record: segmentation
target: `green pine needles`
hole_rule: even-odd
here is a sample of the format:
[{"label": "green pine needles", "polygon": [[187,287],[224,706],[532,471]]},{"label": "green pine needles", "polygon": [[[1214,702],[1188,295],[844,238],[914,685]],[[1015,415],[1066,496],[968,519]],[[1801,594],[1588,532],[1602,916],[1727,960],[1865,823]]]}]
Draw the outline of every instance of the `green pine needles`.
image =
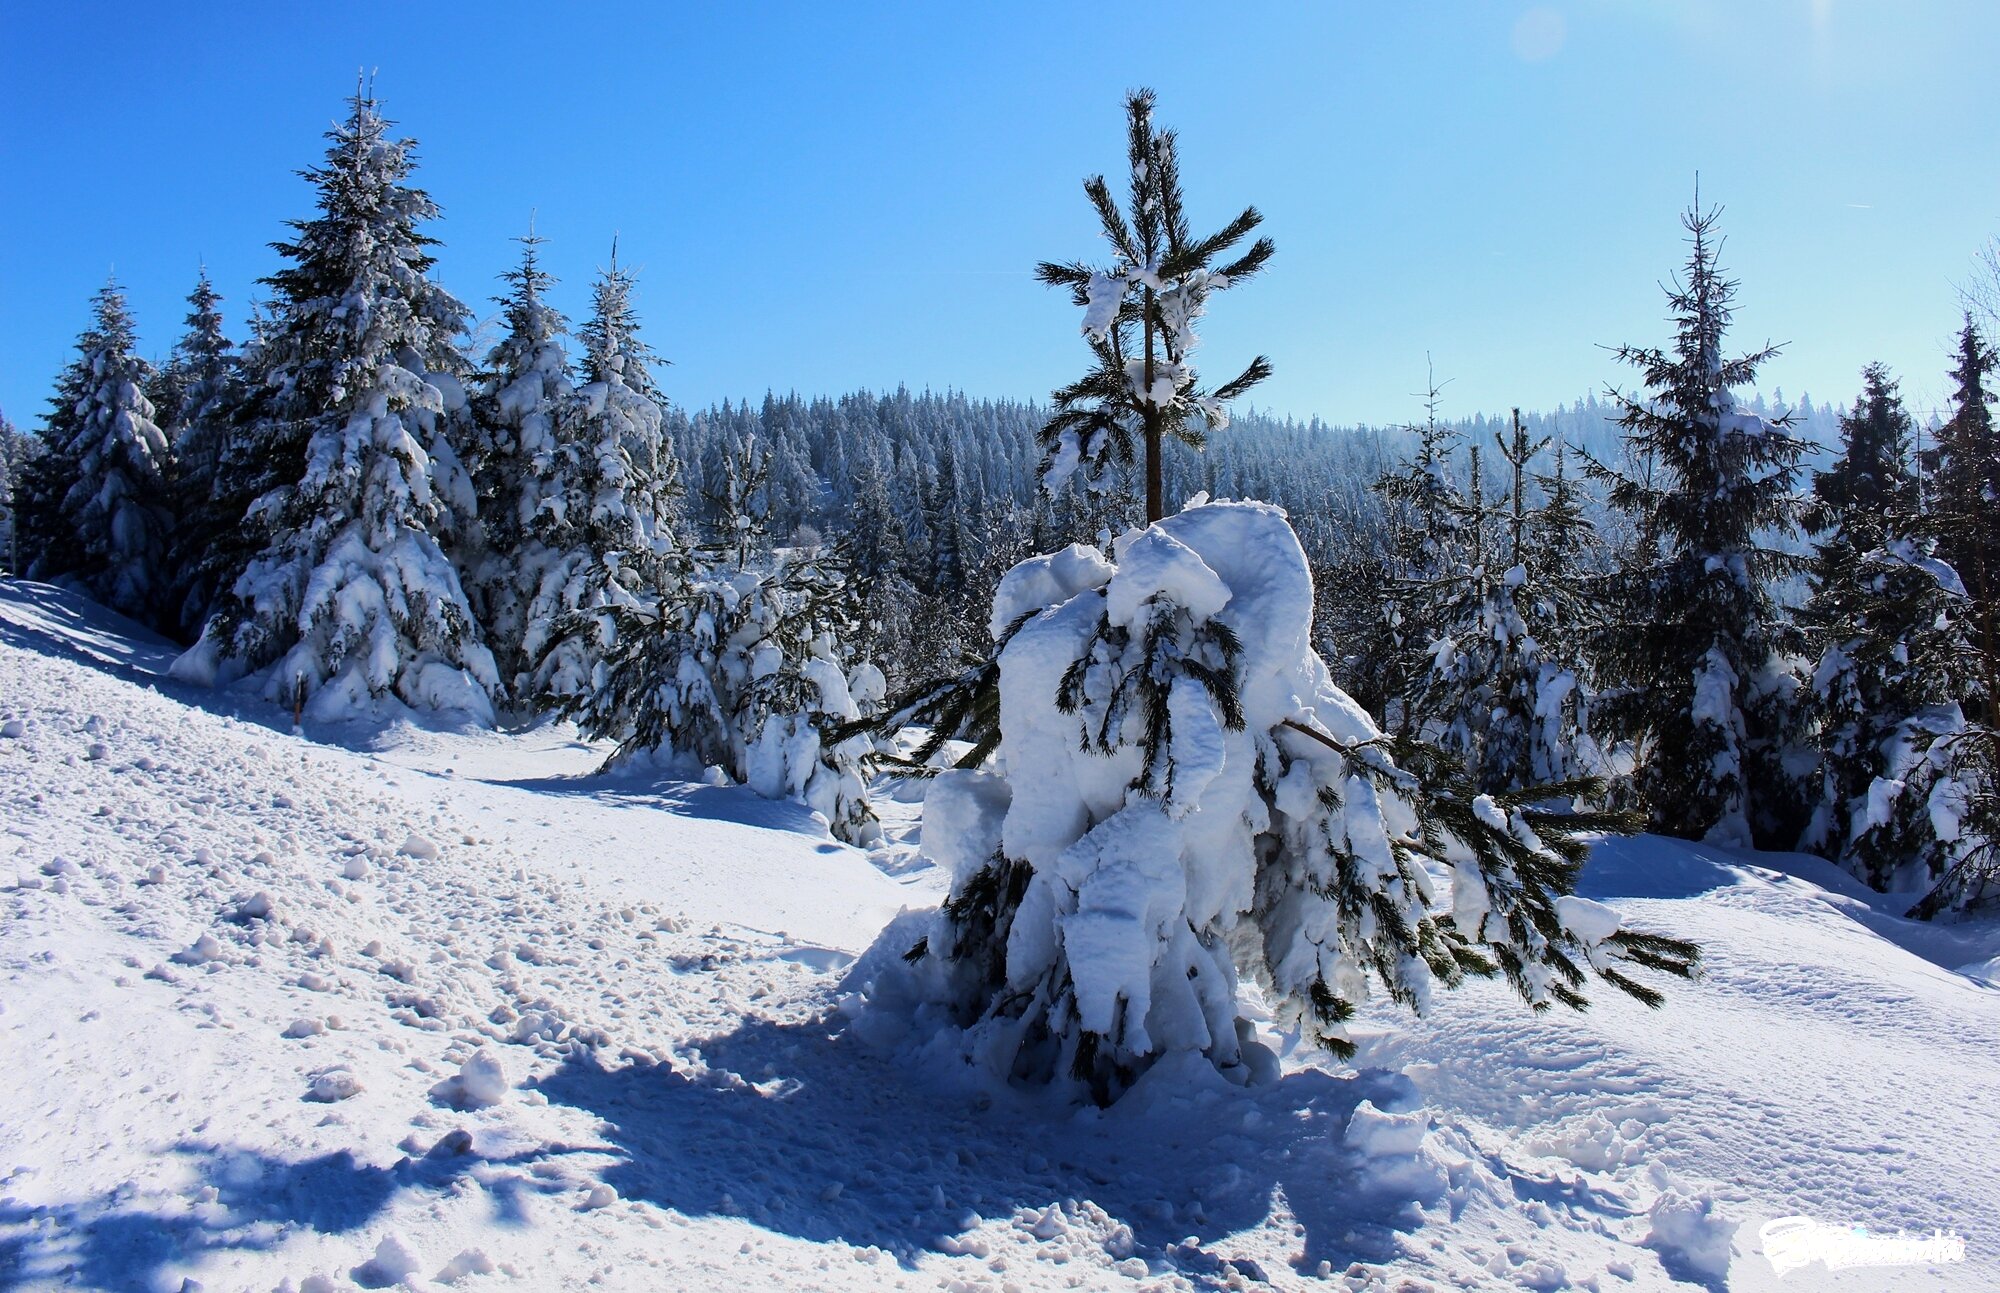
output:
[{"label": "green pine needles", "polygon": [[1263,217],[1249,206],[1214,235],[1194,238],[1183,208],[1175,133],[1153,126],[1154,92],[1142,88],[1127,96],[1131,213],[1121,211],[1103,175],[1085,180],[1085,188],[1117,259],[1105,270],[1079,262],[1042,262],[1035,271],[1042,283],[1070,288],[1075,304],[1086,310],[1082,330],[1096,364],[1084,377],[1052,393],[1055,412],[1040,433],[1045,484],[1054,493],[1078,471],[1099,487],[1112,465],[1129,466],[1143,447],[1148,524],[1164,516],[1162,454],[1167,436],[1200,448],[1208,430],[1228,426],[1227,404],[1270,375],[1270,363],[1260,355],[1238,376],[1211,391],[1200,390],[1191,357],[1199,341],[1194,329],[1210,294],[1246,280],[1261,270],[1275,250],[1271,239],[1260,237],[1239,257],[1215,269],[1216,262],[1255,230]]}]

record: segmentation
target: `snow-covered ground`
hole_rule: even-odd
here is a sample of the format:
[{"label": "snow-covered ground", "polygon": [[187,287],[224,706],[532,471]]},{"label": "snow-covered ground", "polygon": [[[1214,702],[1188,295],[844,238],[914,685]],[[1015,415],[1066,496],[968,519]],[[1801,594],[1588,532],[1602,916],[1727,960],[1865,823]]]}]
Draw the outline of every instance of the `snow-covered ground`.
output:
[{"label": "snow-covered ground", "polygon": [[[806,811],[737,790],[590,773],[603,754],[558,724],[502,735],[400,725],[289,733],[288,717],[244,697],[189,691],[163,678],[172,649],[71,597],[33,584],[0,584],[0,1286],[297,1291],[442,1284],[464,1289],[1624,1288],[1994,1289],[2000,1282],[2000,940],[1993,925],[1924,928],[1814,859],[1736,854],[1645,837],[1600,846],[1583,889],[1706,949],[1710,975],[1655,1013],[1609,993],[1586,1015],[1527,1016],[1500,986],[1441,998],[1431,1019],[1373,1016],[1354,1067],[1293,1050],[1281,1082],[1239,1091],[1202,1064],[1159,1067],[1111,1112],[1051,1110],[1028,1095],[891,1067],[842,1013],[841,972],[900,908],[935,902],[944,878],[914,858],[915,804],[888,804],[890,845],[872,856],[833,841]],[[1965,1237],[1964,1263],[1777,1275],[1760,1250],[1759,1225],[1790,1214],[1881,1231],[1950,1229]]]}]

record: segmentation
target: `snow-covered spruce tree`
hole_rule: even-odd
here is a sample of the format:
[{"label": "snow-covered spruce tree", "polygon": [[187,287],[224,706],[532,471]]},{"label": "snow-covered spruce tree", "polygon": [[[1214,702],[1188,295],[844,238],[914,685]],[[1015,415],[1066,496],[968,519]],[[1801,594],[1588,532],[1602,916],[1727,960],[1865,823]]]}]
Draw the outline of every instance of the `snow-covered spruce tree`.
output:
[{"label": "snow-covered spruce tree", "polygon": [[1736,285],[1717,268],[1716,210],[1694,206],[1681,216],[1691,244],[1684,278],[1667,289],[1677,328],[1672,350],[1622,346],[1617,356],[1640,371],[1644,394],[1613,393],[1636,457],[1655,467],[1649,478],[1591,463],[1592,471],[1609,481],[1611,503],[1632,516],[1641,541],[1616,579],[1597,654],[1610,684],[1593,708],[1607,733],[1635,744],[1634,791],[1656,831],[1681,837],[1792,848],[1805,821],[1804,777],[1791,763],[1801,740],[1803,669],[1794,632],[1771,589],[1773,579],[1803,572],[1805,558],[1768,546],[1768,536],[1792,529],[1797,510],[1794,486],[1805,444],[1776,422],[1738,408],[1732,391],[1750,383],[1774,347],[1726,360],[1722,347]]},{"label": "snow-covered spruce tree", "polygon": [[639,339],[632,300],[633,274],[617,266],[614,246],[611,268],[601,274],[593,292],[593,314],[582,330],[584,384],[576,389],[573,410],[554,424],[554,451],[528,527],[543,553],[525,609],[520,694],[538,704],[558,706],[591,693],[613,625],[600,613],[607,607],[648,605],[679,588],[690,567],[690,556],[679,532],[680,469],[664,432],[665,413],[648,367],[657,360]]},{"label": "snow-covered spruce tree", "polygon": [[1909,914],[1926,919],[1954,911],[1986,909],[2000,903],[2000,730],[2000,558],[2000,521],[1994,502],[2000,498],[2000,444],[1996,444],[1991,380],[2000,358],[1968,317],[1962,328],[1954,358],[1951,414],[1937,432],[1926,518],[1940,538],[1939,550],[1953,561],[1969,593],[1970,681],[1962,693],[1977,721],[1938,742],[1930,761],[1935,764],[1946,754],[1959,772],[1957,794],[1930,798],[1940,835],[1953,835],[1956,855],[1947,872]]},{"label": "snow-covered spruce tree", "polygon": [[1039,264],[1036,274],[1045,284],[1068,287],[1085,313],[1082,329],[1095,362],[1089,374],[1052,394],[1054,413],[1041,432],[1044,484],[1054,494],[1081,468],[1087,480],[1101,480],[1108,467],[1133,463],[1136,449],[1144,455],[1146,521],[1163,516],[1163,448],[1168,436],[1199,447],[1207,429],[1227,427],[1227,403],[1269,375],[1269,364],[1260,355],[1239,376],[1208,393],[1199,390],[1192,356],[1198,340],[1193,329],[1210,295],[1256,275],[1274,251],[1269,239],[1259,237],[1243,255],[1217,269],[1212,266],[1261,223],[1261,215],[1251,206],[1210,237],[1194,238],[1182,206],[1176,135],[1153,126],[1154,93],[1141,89],[1127,96],[1130,213],[1122,212],[1101,174],[1084,184],[1117,260],[1102,270],[1080,262]]},{"label": "snow-covered spruce tree", "polygon": [[845,543],[860,620],[858,647],[865,657],[884,661],[892,681],[900,686],[909,682],[905,661],[890,659],[887,649],[891,643],[909,643],[914,635],[917,592],[909,577],[909,545],[904,524],[889,494],[888,473],[874,446],[865,446],[857,456],[853,499],[847,518]]},{"label": "snow-covered spruce tree", "polygon": [[20,507],[25,494],[24,477],[30,472],[30,464],[43,453],[39,438],[21,433],[0,410],[0,570],[11,575],[22,574],[23,566],[20,539]]},{"label": "snow-covered spruce tree", "polygon": [[666,400],[653,375],[653,366],[666,364],[641,337],[633,293],[636,283],[636,271],[618,264],[615,240],[610,263],[593,287],[593,312],[581,331],[584,384],[580,392],[590,405],[590,414],[618,427],[626,463],[624,493],[637,522],[663,534],[677,530],[679,503],[685,488],[671,442],[664,435]]},{"label": "snow-covered spruce tree", "polygon": [[966,502],[960,483],[956,456],[948,442],[940,454],[933,482],[923,501],[931,541],[928,557],[928,573],[931,590],[941,598],[951,602],[962,594],[967,575],[968,530],[972,520],[965,513]]},{"label": "snow-covered spruce tree", "polygon": [[175,671],[188,679],[219,682],[274,664],[267,689],[272,697],[331,717],[389,694],[416,708],[454,710],[488,723],[500,682],[443,541],[457,527],[473,524],[471,490],[447,432],[447,419],[463,414],[465,361],[455,345],[467,317],[463,305],[428,278],[433,243],[418,227],[438,213],[430,197],[406,183],[414,164],[412,141],[394,139],[375,99],[357,90],[345,121],[332,130],[325,162],[302,173],[318,190],[318,214],[293,224],[294,238],[275,245],[290,263],[267,281],[279,295],[258,358],[258,417],[232,455],[233,466],[258,471],[260,490],[245,519],[262,543]]},{"label": "snow-covered spruce tree", "polygon": [[239,367],[218,308],[221,300],[203,268],[188,299],[187,329],[175,346],[171,363],[180,400],[172,424],[176,521],[169,551],[174,583],[167,619],[171,627],[188,638],[197,633],[222,590],[218,585],[218,566],[211,555],[226,548],[243,519],[243,500],[235,499],[224,477],[225,459],[244,399]]},{"label": "snow-covered spruce tree", "polygon": [[1552,488],[1563,492],[1558,510],[1533,507],[1527,497],[1530,460],[1551,442],[1530,440],[1516,409],[1510,436],[1494,440],[1512,475],[1507,497],[1496,507],[1485,502],[1478,446],[1472,448],[1470,488],[1464,496],[1445,505],[1456,517],[1447,530],[1463,540],[1453,565],[1423,581],[1409,581],[1412,591],[1399,598],[1413,609],[1408,621],[1429,627],[1429,668],[1407,702],[1426,736],[1461,760],[1483,791],[1513,791],[1583,776],[1581,688],[1589,669],[1579,650],[1588,605],[1576,564],[1583,523],[1560,463]]},{"label": "snow-covered spruce tree", "polygon": [[472,409],[478,440],[472,468],[482,522],[483,546],[469,588],[502,681],[512,696],[520,697],[529,604],[535,597],[551,555],[543,540],[542,529],[567,520],[567,499],[551,488],[565,428],[581,413],[562,342],[568,324],[544,297],[555,280],[538,265],[539,238],[532,231],[522,239],[521,264],[501,275],[510,291],[497,298],[506,332],[490,352],[473,392]]},{"label": "snow-covered spruce tree", "polygon": [[75,528],[64,505],[78,478],[78,465],[68,449],[80,430],[92,378],[86,359],[95,346],[95,325],[78,337],[77,352],[58,377],[39,438],[42,451],[23,466],[16,501],[20,571],[29,579],[55,581],[79,569],[86,559]]},{"label": "snow-covered spruce tree", "polygon": [[1982,656],[1978,680],[1980,720],[1988,727],[2000,729],[2000,437],[1996,437],[1992,383],[2000,357],[1967,314],[1953,355],[1951,413],[1937,432],[1931,511],[1936,518],[1941,554],[1962,577],[1971,599],[1972,636]]},{"label": "snow-covered spruce tree", "polygon": [[132,353],[135,336],[122,289],[110,281],[94,297],[95,323],[80,341],[80,357],[63,389],[76,394],[61,450],[75,471],[61,508],[77,547],[73,577],[98,601],[136,619],[152,623],[170,589],[165,550],[172,525],[170,450],[143,389],[153,368]]},{"label": "snow-covered spruce tree", "polygon": [[1165,1055],[1196,1053],[1237,1081],[1274,1067],[1236,1013],[1238,977],[1249,975],[1278,1003],[1282,1022],[1339,1053],[1352,1053],[1344,1024],[1376,988],[1413,1009],[1469,975],[1504,974],[1531,1006],[1581,1005],[1591,971],[1649,1002],[1659,998],[1624,973],[1630,964],[1687,974],[1696,953],[1688,944],[1620,929],[1616,912],[1568,895],[1595,818],[1542,813],[1532,805],[1548,791],[1483,796],[1428,747],[1409,745],[1407,767],[1368,717],[1333,686],[1310,642],[1312,591],[1303,553],[1280,511],[1263,504],[1206,504],[1122,537],[1112,558],[1081,544],[1019,565],[1003,581],[991,622],[999,637],[996,765],[939,774],[926,795],[925,846],[954,876],[949,902],[928,924],[906,970],[882,970],[874,990],[885,1008],[904,992],[947,1005],[971,1052],[999,1075],[1032,1082],[1073,1079],[1106,1103]]},{"label": "snow-covered spruce tree", "polygon": [[583,692],[564,698],[564,708],[586,732],[620,742],[606,767],[654,753],[679,763],[689,772],[712,766],[768,798],[793,798],[822,814],[836,837],[864,845],[879,839],[879,825],[867,801],[862,762],[873,746],[853,725],[880,706],[884,688],[880,669],[853,654],[859,612],[846,556],[831,544],[770,550],[761,543],[768,451],[748,440],[736,456],[720,491],[719,537],[681,565],[671,585],[650,597],[608,603],[591,616],[602,626],[602,657]]},{"label": "snow-covered spruce tree", "polygon": [[1341,597],[1334,616],[1346,655],[1346,670],[1399,737],[1414,732],[1421,716],[1415,701],[1430,670],[1429,646],[1445,631],[1430,590],[1467,572],[1466,494],[1452,478],[1451,455],[1457,436],[1437,418],[1442,388],[1433,375],[1425,397],[1426,423],[1403,428],[1418,439],[1416,453],[1397,469],[1382,473],[1370,487],[1381,501],[1385,537],[1381,552],[1349,554],[1334,580]]},{"label": "snow-covered spruce tree", "polygon": [[[1070,1083],[1107,1104],[1164,1057],[1205,1062],[1237,1082],[1277,1070],[1236,1008],[1240,975],[1260,983],[1287,1024],[1339,1053],[1352,1053],[1345,1025],[1376,984],[1394,1000],[1421,1011],[1432,988],[1503,973],[1532,1006],[1580,1005],[1590,971],[1650,1003],[1659,996],[1624,973],[1628,964],[1691,974],[1697,950],[1685,942],[1620,930],[1618,913],[1569,893],[1596,817],[1544,813],[1533,804],[1569,788],[1482,797],[1439,751],[1411,743],[1400,766],[1390,740],[1335,686],[1311,644],[1313,589],[1304,553],[1282,510],[1261,503],[1201,503],[1120,535],[1109,554],[1079,543],[1017,564],[999,584],[988,627],[997,644],[991,659],[899,703],[883,725],[930,721],[928,751],[957,736],[973,747],[930,783],[925,806],[925,849],[953,874],[943,910],[895,926],[858,975],[880,1019],[945,1009],[972,1057],[1003,1079]],[[1142,96],[1134,96],[1135,168],[1148,185],[1164,169]]]},{"label": "snow-covered spruce tree", "polygon": [[1853,412],[1842,419],[1842,453],[1827,472],[1817,473],[1807,521],[1818,540],[1805,619],[1821,647],[1812,687],[1818,702],[1819,796],[1804,842],[1881,891],[1928,889],[1958,861],[1961,842],[1954,820],[1977,791],[1962,759],[1965,724],[1959,705],[1973,670],[1967,598],[1954,570],[1935,556],[1935,541],[1918,512],[1918,482],[1910,464],[1912,423],[1885,369],[1870,364]]}]

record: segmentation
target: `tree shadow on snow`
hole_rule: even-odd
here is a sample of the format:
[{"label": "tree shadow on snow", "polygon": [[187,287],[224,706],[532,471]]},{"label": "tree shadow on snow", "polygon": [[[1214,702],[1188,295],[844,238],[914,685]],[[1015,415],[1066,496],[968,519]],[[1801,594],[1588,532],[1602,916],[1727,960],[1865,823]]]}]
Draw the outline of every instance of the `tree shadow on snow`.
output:
[{"label": "tree shadow on snow", "polygon": [[163,681],[164,671],[181,648],[140,625],[55,586],[12,580],[5,582],[4,598],[27,608],[22,616],[0,616],[0,642],[37,654],[66,660],[141,686],[153,686]]},{"label": "tree shadow on snow", "polygon": [[1691,898],[1740,883],[1746,877],[1739,860],[1731,852],[1718,847],[1646,836],[1611,836],[1595,845],[1578,879],[1577,893],[1594,899],[1645,898],[1672,899]]},{"label": "tree shadow on snow", "polygon": [[1116,1257],[1126,1256],[1116,1223],[1129,1227],[1131,1254],[1170,1267],[1202,1287],[1221,1287],[1232,1275],[1228,1237],[1266,1224],[1281,1194],[1304,1235],[1294,1240],[1293,1263],[1303,1272],[1398,1256],[1396,1232],[1417,1224],[1404,1195],[1371,1180],[1342,1142],[1347,1119],[1363,1098],[1397,1109],[1414,1096],[1407,1079],[1377,1070],[1346,1078],[1309,1070],[1245,1092],[1220,1082],[1192,1091],[1170,1082],[1140,1087],[1111,1111],[1051,1111],[1024,1098],[995,1101],[924,1086],[851,1038],[829,1035],[826,1025],[755,1022],[700,1044],[698,1065],[636,1063],[607,1069],[595,1055],[578,1055],[535,1084],[548,1099],[593,1113],[621,1161],[601,1173],[619,1195],[694,1216],[735,1216],[800,1239],[878,1247],[909,1268],[924,1253],[952,1253],[951,1239],[984,1218],[1002,1220],[1086,1199],[1108,1215],[1082,1224]]},{"label": "tree shadow on snow", "polygon": [[[41,1208],[0,1199],[0,1289],[50,1278],[100,1288],[150,1287],[166,1266],[191,1262],[212,1251],[264,1251],[277,1247],[298,1227],[325,1234],[347,1233],[368,1225],[400,1190],[441,1189],[475,1165],[507,1161],[464,1156],[403,1159],[388,1168],[359,1162],[347,1150],[292,1162],[237,1147],[184,1143],[171,1150],[192,1166],[200,1183],[167,1195],[121,1188],[101,1197]],[[200,1201],[204,1186],[215,1191],[212,1200]]]},{"label": "tree shadow on snow", "polygon": [[728,822],[825,838],[826,825],[811,809],[795,801],[767,799],[746,786],[714,786],[683,780],[653,768],[609,770],[576,776],[493,780],[492,784],[546,794],[587,798],[606,805],[662,810],[681,817]]}]

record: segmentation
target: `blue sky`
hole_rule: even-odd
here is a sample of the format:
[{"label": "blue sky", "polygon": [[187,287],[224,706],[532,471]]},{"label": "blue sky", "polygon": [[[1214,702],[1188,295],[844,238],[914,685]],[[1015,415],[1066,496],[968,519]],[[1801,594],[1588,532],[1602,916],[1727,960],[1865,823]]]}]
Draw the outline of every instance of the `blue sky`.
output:
[{"label": "blue sky", "polygon": [[1290,4],[738,5],[14,5],[0,50],[0,411],[33,424],[107,271],[127,285],[148,354],[163,354],[178,332],[198,262],[207,261],[236,332],[285,220],[309,213],[303,167],[366,65],[391,116],[421,143],[420,181],[445,207],[438,277],[484,318],[532,209],[572,316],[617,232],[623,259],[642,268],[639,308],[677,402],[927,384],[985,395],[1041,396],[1083,364],[1074,309],[1029,277],[1036,259],[1096,258],[1101,248],[1078,181],[1121,165],[1120,98],[1127,86],[1154,85],[1162,123],[1179,128],[1190,208],[1207,225],[1255,202],[1279,248],[1267,276],[1213,302],[1203,357],[1217,376],[1263,351],[1277,367],[1258,405],[1333,420],[1401,421],[1415,414],[1428,353],[1448,386],[1446,412],[1548,407],[1626,379],[1602,346],[1667,339],[1658,283],[1682,257],[1676,217],[1700,171],[1703,197],[1725,205],[1725,265],[1743,282],[1735,341],[1788,343],[1764,384],[1847,402],[1863,362],[1889,362],[1919,407],[1937,401],[1961,283],[2000,219],[1992,70],[2000,48],[2000,7],[1987,0],[1492,0],[1414,5],[1293,0]]}]

